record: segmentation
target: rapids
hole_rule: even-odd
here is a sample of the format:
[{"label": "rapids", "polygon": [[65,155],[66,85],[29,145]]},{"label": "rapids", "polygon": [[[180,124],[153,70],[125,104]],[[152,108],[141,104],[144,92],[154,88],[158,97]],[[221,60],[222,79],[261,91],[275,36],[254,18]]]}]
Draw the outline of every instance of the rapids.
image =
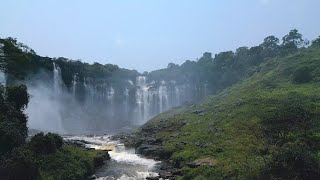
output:
[{"label": "rapids", "polygon": [[152,159],[148,159],[136,154],[134,149],[127,148],[122,144],[120,142],[111,140],[111,136],[106,135],[102,136],[64,136],[64,139],[68,141],[78,141],[84,143],[87,148],[102,149],[110,149],[109,153],[112,160],[106,162],[103,166],[97,169],[95,175],[96,179],[103,180],[133,180],[146,179],[146,177],[155,177],[159,174],[155,173],[157,168],[158,162]]}]

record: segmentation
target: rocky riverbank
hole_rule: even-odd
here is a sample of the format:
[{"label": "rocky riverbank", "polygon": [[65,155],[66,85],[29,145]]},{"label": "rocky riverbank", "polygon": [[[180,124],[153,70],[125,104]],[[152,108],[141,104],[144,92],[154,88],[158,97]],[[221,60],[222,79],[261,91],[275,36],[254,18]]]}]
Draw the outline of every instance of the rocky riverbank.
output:
[{"label": "rocky riverbank", "polygon": [[[200,122],[195,120],[201,118],[207,115],[208,111],[201,105],[191,105],[189,106],[175,108],[159,115],[155,117],[145,124],[136,132],[129,134],[122,134],[111,137],[125,144],[125,146],[135,148],[136,152],[137,153],[145,157],[154,159],[160,162],[160,164],[157,172],[159,176],[155,177],[147,177],[148,180],[168,179],[173,180],[186,176],[186,169],[189,171],[205,168],[213,169],[217,166],[218,161],[209,156],[199,156],[195,158],[189,158],[190,154],[181,154],[177,155],[177,152],[185,149],[193,149],[199,152],[201,149],[205,149],[213,145],[207,141],[200,141],[201,137],[196,137],[194,142],[184,138],[196,133],[202,133],[201,129],[192,129],[193,124]],[[208,132],[213,133],[218,136],[223,132],[219,127],[208,127]],[[215,152],[222,152],[223,148],[218,148]],[[190,129],[190,131],[186,131],[186,129]]]},{"label": "rocky riverbank", "polygon": [[93,158],[93,160],[94,168],[98,168],[105,164],[106,162],[107,161],[111,159],[110,155],[108,152],[111,150],[109,149],[100,149],[98,150],[92,147],[91,147],[87,145],[91,143],[83,139],[73,139],[69,137],[65,137],[64,140],[65,143],[69,145],[77,146],[77,147],[82,149],[85,150],[89,151],[93,151],[97,152]]},{"label": "rocky riverbank", "polygon": [[[179,129],[189,123],[187,121],[175,122],[171,122],[170,119],[174,117],[183,111],[185,111],[185,108],[181,108],[179,109],[175,109],[162,115],[162,117],[157,117],[152,120],[141,127],[138,132],[133,133],[129,134],[121,134],[111,137],[120,141],[126,145],[124,146],[135,148],[136,152],[137,153],[145,157],[154,159],[160,162],[160,166],[158,169],[158,177],[146,177],[150,180],[164,179],[168,179],[172,180],[176,179],[180,176],[183,176],[183,172],[182,169],[183,165],[178,161],[171,158],[173,152],[172,152],[164,148],[166,138],[158,136],[158,133],[164,130],[172,130],[172,132],[176,131],[176,135],[180,134],[179,133]],[[197,166],[200,164],[193,164],[193,166]],[[161,123],[156,122],[160,119]]]},{"label": "rocky riverbank", "polygon": [[157,176],[153,169],[157,169],[158,162],[150,158],[145,158],[135,153],[134,149],[130,147],[126,147],[119,139],[110,135],[82,135],[80,136],[73,136],[65,137],[65,141],[83,148],[87,149],[87,151],[100,151],[105,152],[109,155],[105,156],[101,156],[100,158],[95,158],[95,164],[97,164],[94,175],[89,178],[96,179],[145,179],[148,177],[152,177]]}]

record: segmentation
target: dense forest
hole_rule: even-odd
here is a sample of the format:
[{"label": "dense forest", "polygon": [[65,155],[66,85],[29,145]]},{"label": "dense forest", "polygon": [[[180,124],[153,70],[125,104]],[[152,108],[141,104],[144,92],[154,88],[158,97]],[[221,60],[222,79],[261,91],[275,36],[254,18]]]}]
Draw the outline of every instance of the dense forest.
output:
[{"label": "dense forest", "polygon": [[[299,179],[314,179],[320,177],[319,162],[319,98],[318,94],[320,65],[320,37],[310,43],[295,29],[284,36],[281,41],[275,36],[266,37],[260,45],[252,47],[241,47],[233,51],[221,52],[213,56],[207,51],[196,61],[188,60],[180,65],[170,63],[167,68],[141,74],[134,70],[123,69],[111,64],[104,65],[97,63],[92,64],[61,58],[40,57],[34,50],[12,38],[0,39],[0,67],[5,76],[5,83],[0,88],[0,179],[69,179],[81,179],[93,172],[98,157],[105,156],[104,152],[83,150],[73,146],[65,144],[59,135],[52,133],[40,133],[28,139],[27,121],[31,121],[24,112],[31,98],[28,92],[29,82],[39,78],[54,81],[53,73],[59,66],[65,92],[75,92],[77,102],[84,102],[89,92],[85,88],[92,84],[94,91],[107,92],[105,98],[110,97],[111,87],[115,89],[114,102],[125,100],[123,93],[128,86],[128,102],[142,110],[144,117],[148,118],[153,116],[146,116],[147,107],[137,105],[137,95],[145,95],[143,90],[139,93],[141,86],[148,86],[150,90],[167,88],[167,92],[187,82],[194,87],[182,103],[169,103],[170,95],[153,95],[158,103],[143,102],[156,106],[151,108],[152,115],[156,115],[175,106],[181,106],[177,114],[171,111],[157,116],[143,127],[139,135],[145,135],[143,129],[153,128],[155,122],[160,129],[154,129],[153,134],[146,135],[159,138],[166,153],[164,159],[171,159],[176,163],[174,167],[182,169],[185,179],[214,177],[218,178]],[[209,165],[189,165],[200,158],[209,158]],[[139,84],[138,77],[145,77],[145,84]],[[124,120],[123,114],[116,112],[110,119],[118,115]],[[95,120],[87,118],[82,120],[89,124]],[[203,134],[199,129],[208,129],[208,133]],[[161,109],[167,100],[167,109]],[[101,126],[101,120],[96,120],[97,126]],[[75,126],[76,121],[72,121],[70,127]],[[108,100],[107,108],[113,107]],[[111,120],[103,126],[112,124]],[[129,82],[134,82],[135,86],[131,86]],[[160,119],[168,119],[164,123]],[[132,114],[137,110],[132,108]],[[120,102],[116,107],[121,107]]]}]

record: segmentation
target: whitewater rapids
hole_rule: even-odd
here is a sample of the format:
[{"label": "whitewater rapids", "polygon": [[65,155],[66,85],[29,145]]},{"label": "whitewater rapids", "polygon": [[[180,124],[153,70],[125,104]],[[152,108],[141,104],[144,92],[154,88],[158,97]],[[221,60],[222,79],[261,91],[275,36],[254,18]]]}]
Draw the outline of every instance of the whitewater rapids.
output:
[{"label": "whitewater rapids", "polygon": [[107,149],[112,151],[108,151],[112,160],[106,162],[103,166],[97,169],[95,175],[96,179],[101,180],[139,180],[145,179],[148,177],[157,177],[158,175],[155,171],[159,162],[155,161],[156,160],[144,158],[135,153],[135,150],[126,148],[125,146],[117,141],[110,140],[111,136],[103,135],[105,136],[65,136],[64,139],[71,141],[78,141],[84,143],[87,148],[93,148],[98,150]]}]

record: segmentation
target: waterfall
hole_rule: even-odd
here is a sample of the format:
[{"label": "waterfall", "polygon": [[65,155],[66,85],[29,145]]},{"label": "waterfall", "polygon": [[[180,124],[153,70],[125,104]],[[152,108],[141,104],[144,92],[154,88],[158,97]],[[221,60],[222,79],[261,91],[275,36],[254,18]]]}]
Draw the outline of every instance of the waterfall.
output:
[{"label": "waterfall", "polygon": [[169,107],[168,97],[168,93],[165,81],[162,81],[160,86],[159,87],[158,91],[159,99],[159,113],[161,113],[168,109]]},{"label": "waterfall", "polygon": [[111,105],[112,103],[113,105],[113,102],[115,91],[113,87],[111,86],[108,91],[107,94],[107,98]]},{"label": "waterfall", "polygon": [[138,76],[136,79],[137,90],[136,93],[136,100],[138,107],[138,124],[145,122],[149,117],[149,108],[150,110],[149,101],[149,88],[147,85],[145,76]]},{"label": "waterfall", "polygon": [[175,106],[177,106],[181,105],[180,98],[180,91],[178,86],[176,84],[175,89],[175,98],[176,98],[175,102]]},{"label": "waterfall", "polygon": [[124,93],[125,99],[124,103],[126,118],[130,117],[129,116],[129,90],[126,86]]},{"label": "waterfall", "polygon": [[85,91],[90,98],[90,99],[91,104],[94,100],[95,94],[95,89],[92,84],[91,79],[89,78],[84,77],[83,82],[83,86],[84,84]]},{"label": "waterfall", "polygon": [[2,71],[0,71],[0,84],[4,85],[5,87],[6,83],[6,76],[4,72]]},{"label": "waterfall", "polygon": [[[58,64],[53,61],[53,83],[45,90],[38,88],[34,88],[30,90],[32,97],[29,114],[30,118],[40,120],[37,122],[31,120],[31,127],[45,130],[49,130],[57,132],[65,131],[74,133],[86,131],[86,132],[115,130],[129,125],[141,125],[153,117],[173,107],[178,106],[185,102],[195,102],[200,98],[207,94],[207,84],[198,84],[188,81],[184,82],[172,80],[149,79],[145,76],[136,76],[135,82],[128,79],[122,79],[115,76],[116,80],[109,78],[105,78],[83,77],[83,81],[79,79],[80,75],[76,72],[71,77],[72,81],[71,86],[66,87],[62,79],[62,73]],[[48,111],[43,110],[45,106]],[[45,84],[43,80],[40,84]],[[39,105],[41,103],[46,105]],[[46,127],[47,129],[41,128]]]},{"label": "waterfall", "polygon": [[53,62],[53,80],[52,84],[48,84],[48,83],[38,79],[38,80],[31,81],[26,84],[28,88],[28,92],[29,92],[31,96],[30,101],[26,110],[26,112],[29,118],[28,123],[28,127],[32,129],[36,129],[44,131],[58,132],[61,133],[65,131],[62,127],[62,112],[65,108],[63,106],[67,100],[66,96],[64,96],[63,91],[63,87],[61,75],[61,71],[58,65]]},{"label": "waterfall", "polygon": [[208,95],[208,84],[206,82],[204,85],[204,97]]},{"label": "waterfall", "polygon": [[132,87],[134,85],[132,81],[130,80],[128,80],[128,82]]},{"label": "waterfall", "polygon": [[[53,62],[53,66],[54,68],[53,72],[54,82],[54,95],[56,96],[55,99],[56,101],[61,98],[60,96],[62,92],[62,82],[61,71],[60,67]],[[57,118],[57,123],[55,129],[57,129],[59,131],[63,130],[62,129],[62,122],[61,116],[60,114],[55,114],[60,117]],[[58,111],[58,113],[60,113],[60,106],[56,107]],[[61,102],[56,102],[57,104]]]},{"label": "waterfall", "polygon": [[77,79],[77,75],[76,73],[73,77],[72,86],[72,90],[74,97],[76,93]]},{"label": "waterfall", "polygon": [[59,95],[61,93],[62,81],[61,74],[61,70],[59,66],[54,63],[56,62],[53,62],[53,68],[55,69],[53,69],[54,87],[54,93],[55,91],[56,95]]},{"label": "waterfall", "polygon": [[107,96],[108,106],[109,104],[108,108],[108,112],[109,111],[112,118],[113,118],[114,114],[115,114],[114,111],[114,97],[115,91],[113,87],[111,85],[107,93]]}]

